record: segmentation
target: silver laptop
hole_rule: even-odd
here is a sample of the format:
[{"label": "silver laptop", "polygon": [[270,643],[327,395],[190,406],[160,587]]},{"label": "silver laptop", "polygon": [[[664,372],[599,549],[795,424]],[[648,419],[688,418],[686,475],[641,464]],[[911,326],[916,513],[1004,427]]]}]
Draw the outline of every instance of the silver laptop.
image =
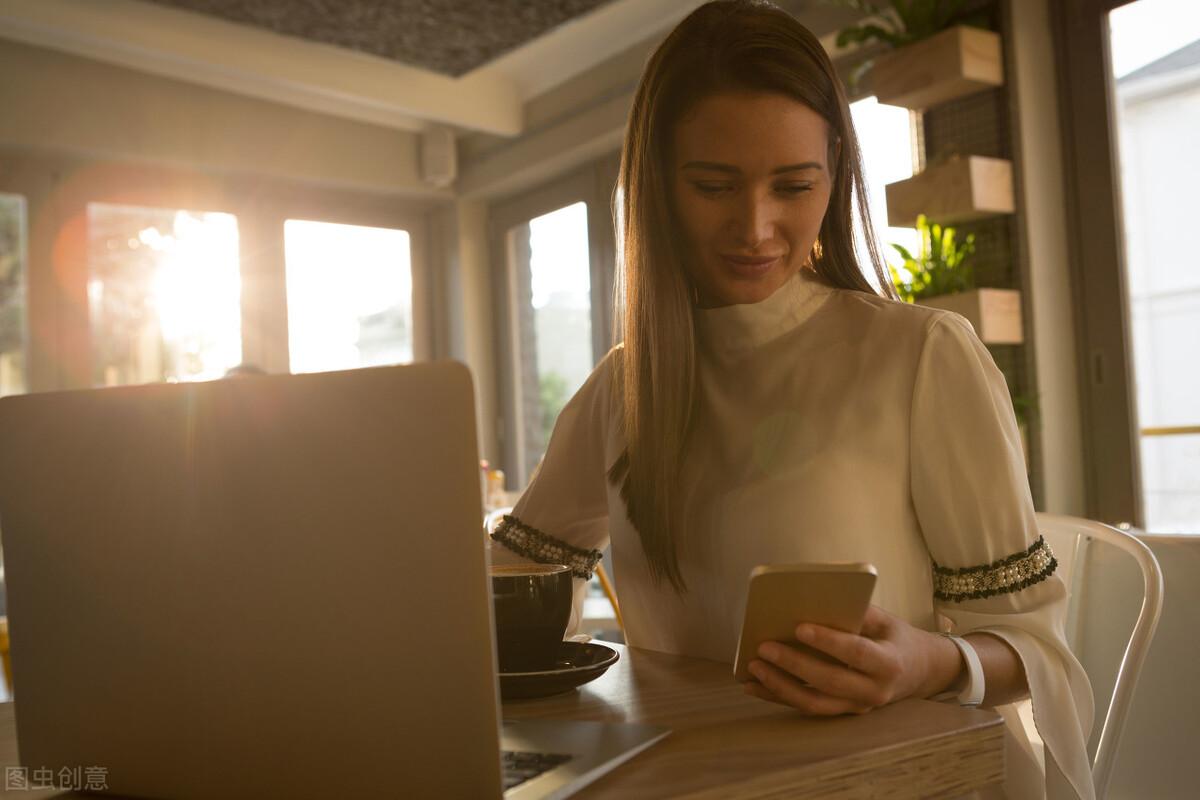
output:
[{"label": "silver laptop", "polygon": [[482,533],[472,386],[465,366],[439,364],[20,396],[0,399],[0,522],[6,571],[16,718],[21,761],[30,770],[101,767],[109,792],[170,798],[389,796],[456,798],[565,796],[666,734],[661,728],[591,723],[504,723],[504,749],[549,755],[516,757],[524,782],[505,790],[491,612]]}]

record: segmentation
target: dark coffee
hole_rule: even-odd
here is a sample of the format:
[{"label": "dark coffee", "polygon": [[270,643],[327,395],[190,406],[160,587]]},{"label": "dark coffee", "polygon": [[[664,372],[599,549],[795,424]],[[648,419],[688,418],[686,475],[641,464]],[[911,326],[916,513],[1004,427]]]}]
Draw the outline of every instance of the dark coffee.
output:
[{"label": "dark coffee", "polygon": [[560,565],[513,565],[490,567],[493,591],[499,668],[501,672],[524,672],[541,670],[552,666],[566,630],[572,606],[572,576],[568,567]]}]

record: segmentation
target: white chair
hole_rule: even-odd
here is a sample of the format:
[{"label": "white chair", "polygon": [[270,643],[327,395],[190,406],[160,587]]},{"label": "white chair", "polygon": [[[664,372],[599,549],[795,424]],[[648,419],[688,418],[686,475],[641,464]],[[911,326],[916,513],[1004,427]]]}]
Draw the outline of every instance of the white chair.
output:
[{"label": "white chair", "polygon": [[1092,767],[1096,798],[1104,798],[1117,756],[1122,733],[1140,673],[1161,615],[1163,592],[1163,577],[1158,561],[1147,545],[1131,533],[1100,523],[1076,517],[1037,513],[1038,530],[1045,538],[1059,562],[1060,575],[1073,591],[1069,612],[1069,625],[1086,611],[1076,606],[1077,588],[1081,579],[1080,572],[1088,546],[1097,541],[1117,547],[1134,558],[1142,570],[1144,590],[1140,611],[1117,670],[1112,696],[1104,719]]}]

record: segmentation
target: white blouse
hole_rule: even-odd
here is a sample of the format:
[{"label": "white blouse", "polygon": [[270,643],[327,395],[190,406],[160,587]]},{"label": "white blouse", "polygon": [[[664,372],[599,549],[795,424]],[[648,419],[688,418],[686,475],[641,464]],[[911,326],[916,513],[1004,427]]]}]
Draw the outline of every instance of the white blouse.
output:
[{"label": "white blouse", "polygon": [[999,708],[1007,723],[1007,795],[1066,797],[1094,797],[1085,743],[1092,723],[1092,696],[1087,677],[1066,644],[1063,624],[1068,594],[1049,549],[1038,536],[1018,431],[1004,378],[966,320],[954,314],[831,287],[810,271],[804,270],[761,303],[696,310],[698,401],[689,453],[681,478],[685,515],[677,552],[687,591],[679,596],[667,582],[655,584],[617,488],[605,476],[623,449],[609,385],[620,347],[610,352],[560,414],[546,454],[523,496],[493,538],[524,558],[573,565],[579,591],[603,549],[612,543],[613,573],[629,646],[732,662],[742,618],[749,573],[755,565],[813,561],[864,561],[878,568],[873,603],[925,630],[987,631],[1005,640],[1019,653],[1028,678],[1036,727],[1045,744],[1045,779],[1012,706]]}]

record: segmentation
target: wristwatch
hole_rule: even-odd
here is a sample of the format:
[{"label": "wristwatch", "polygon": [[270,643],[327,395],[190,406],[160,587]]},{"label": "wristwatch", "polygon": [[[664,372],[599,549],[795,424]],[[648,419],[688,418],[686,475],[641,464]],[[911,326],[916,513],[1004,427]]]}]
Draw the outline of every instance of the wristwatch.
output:
[{"label": "wristwatch", "polygon": [[968,678],[966,686],[958,693],[951,691],[930,698],[936,701],[948,700],[954,697],[961,706],[977,707],[981,704],[985,694],[985,678],[981,662],[975,649],[968,641],[959,636],[944,632],[938,634],[947,638],[958,648],[967,666]]}]

